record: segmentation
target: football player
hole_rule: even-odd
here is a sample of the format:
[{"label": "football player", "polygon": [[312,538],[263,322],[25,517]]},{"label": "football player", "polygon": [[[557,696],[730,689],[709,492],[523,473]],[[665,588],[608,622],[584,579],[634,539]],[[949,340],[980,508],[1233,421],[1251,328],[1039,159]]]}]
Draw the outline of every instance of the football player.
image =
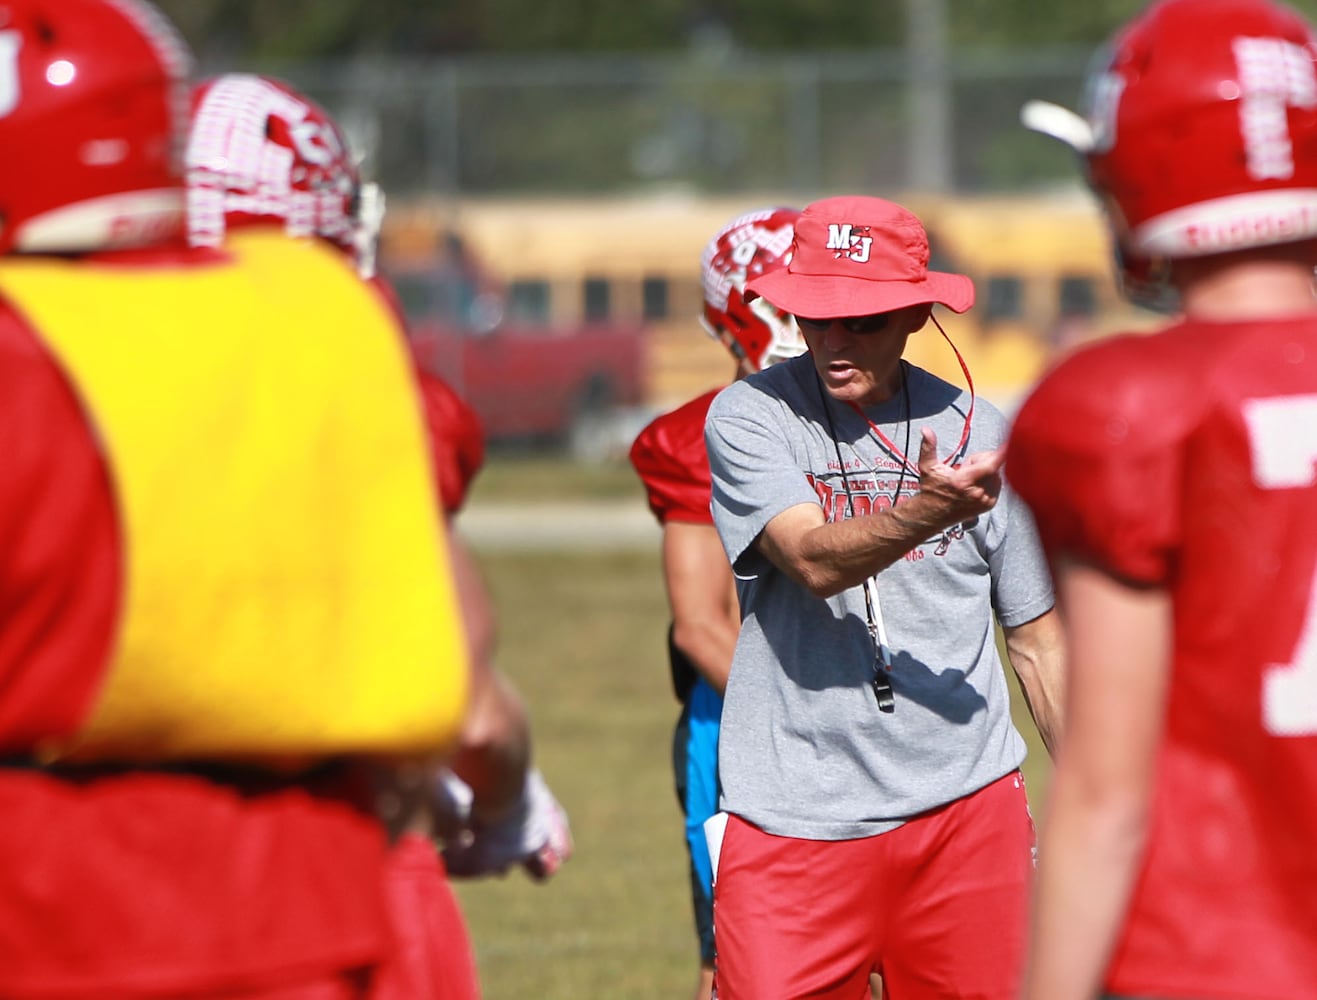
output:
[{"label": "football player", "polygon": [[1088,85],[1084,118],[1050,105],[1027,105],[1025,123],[1074,145],[1110,223],[1127,295],[1178,309],[1179,315],[1155,335],[1118,337],[1079,352],[1054,370],[1023,405],[1009,444],[1006,474],[1033,508],[1055,569],[1071,645],[1067,721],[1041,838],[1039,884],[1025,994],[1031,1000],[1118,997],[1298,998],[1311,996],[1317,979],[1317,526],[1317,307],[1312,290],[1317,238],[1317,43],[1301,16],[1272,0],[1161,0],[1120,30]]},{"label": "football player", "polygon": [[[683,707],[674,733],[673,756],[678,797],[683,810],[700,958],[697,1000],[708,1000],[712,987],[714,950],[712,900],[712,868],[703,825],[718,809],[717,744],[723,691],[741,622],[732,573],[710,516],[710,475],[704,441],[704,422],[716,388],[655,419],[639,434],[630,451],[630,460],[646,488],[649,507],[661,525],[664,580],[672,617],[668,645],[674,690]],[[761,298],[747,304],[744,294],[745,281],[781,264],[791,247],[796,209],[772,207],[740,215],[715,234],[703,251],[701,265],[705,299],[700,323],[733,354],[738,378],[805,351],[793,319]]]},{"label": "football player", "polygon": [[[478,996],[465,929],[430,838],[443,834],[449,873],[464,876],[486,875],[520,864],[536,879],[549,878],[572,852],[566,814],[530,762],[531,740],[528,718],[518,693],[492,663],[495,627],[492,603],[471,553],[454,533],[448,541],[472,663],[471,703],[450,768],[390,771],[381,792],[381,808],[397,834],[389,888],[398,936],[410,943],[402,951],[413,958],[434,953],[383,974],[400,998]],[[384,199],[375,184],[363,183],[342,129],[318,104],[282,80],[236,72],[205,81],[194,90],[192,128],[186,156],[189,239],[197,247],[242,243],[250,233],[272,229],[296,240],[312,240],[335,248],[377,291],[402,327],[406,323],[391,287],[374,269]],[[429,427],[437,492],[450,522],[464,505],[471,482],[483,463],[484,442],[477,415],[444,381],[418,368],[415,373]]]},{"label": "football player", "polygon": [[418,391],[396,320],[333,250],[258,232],[219,247],[187,248],[181,155],[187,132],[189,52],[162,14],[141,0],[0,0],[0,140],[11,153],[0,166],[0,533],[0,996],[33,997],[364,998],[398,949],[385,895],[390,862],[384,828],[357,782],[362,762],[449,753],[458,745],[470,682]]}]

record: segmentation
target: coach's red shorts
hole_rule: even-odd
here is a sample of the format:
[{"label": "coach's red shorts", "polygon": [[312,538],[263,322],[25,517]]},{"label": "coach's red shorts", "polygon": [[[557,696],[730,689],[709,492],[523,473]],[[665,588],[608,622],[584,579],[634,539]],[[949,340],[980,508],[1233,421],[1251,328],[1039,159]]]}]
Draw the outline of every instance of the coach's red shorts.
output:
[{"label": "coach's red shorts", "polygon": [[1035,839],[1022,777],[1014,772],[971,795],[924,814],[887,833],[855,840],[818,841],[772,836],[733,815],[726,826],[714,889],[717,1000],[787,1000],[806,997],[863,1000],[869,996],[869,974],[877,971],[883,978],[885,1000],[1007,1000],[1017,995],[1023,959]]}]

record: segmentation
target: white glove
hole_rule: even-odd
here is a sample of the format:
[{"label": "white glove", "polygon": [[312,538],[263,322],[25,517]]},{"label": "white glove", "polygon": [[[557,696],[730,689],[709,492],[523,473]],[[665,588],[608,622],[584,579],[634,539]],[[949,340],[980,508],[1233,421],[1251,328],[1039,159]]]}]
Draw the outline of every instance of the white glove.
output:
[{"label": "white glove", "polygon": [[470,826],[473,792],[469,785],[449,769],[444,768],[433,781],[431,803],[435,834],[440,838],[447,841],[462,837]]},{"label": "white glove", "polygon": [[[551,877],[572,854],[573,844],[566,814],[543,780],[538,769],[532,769],[527,775],[522,797],[509,815],[496,823],[485,826],[469,821],[469,800],[467,807],[468,824],[462,835],[448,840],[442,852],[449,874],[458,877],[474,877],[492,874],[503,874],[512,865],[520,865],[537,881]],[[459,794],[446,777],[443,783],[450,784],[449,795],[456,800]]]}]

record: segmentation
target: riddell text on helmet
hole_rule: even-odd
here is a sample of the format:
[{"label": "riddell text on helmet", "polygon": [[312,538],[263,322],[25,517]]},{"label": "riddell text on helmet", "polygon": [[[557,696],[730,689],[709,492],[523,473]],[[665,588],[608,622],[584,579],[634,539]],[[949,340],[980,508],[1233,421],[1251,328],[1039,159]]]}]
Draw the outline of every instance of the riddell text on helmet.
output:
[{"label": "riddell text on helmet", "polygon": [[1288,189],[1232,197],[1193,206],[1192,211],[1172,211],[1149,221],[1135,231],[1132,243],[1149,256],[1197,256],[1260,245],[1301,240],[1317,235],[1317,189]]},{"label": "riddell text on helmet", "polygon": [[1186,233],[1186,240],[1190,248],[1202,251],[1243,247],[1260,243],[1271,243],[1303,238],[1317,231],[1317,213],[1312,206],[1297,206],[1292,212],[1284,215],[1246,216],[1225,220],[1213,225],[1190,226]]}]

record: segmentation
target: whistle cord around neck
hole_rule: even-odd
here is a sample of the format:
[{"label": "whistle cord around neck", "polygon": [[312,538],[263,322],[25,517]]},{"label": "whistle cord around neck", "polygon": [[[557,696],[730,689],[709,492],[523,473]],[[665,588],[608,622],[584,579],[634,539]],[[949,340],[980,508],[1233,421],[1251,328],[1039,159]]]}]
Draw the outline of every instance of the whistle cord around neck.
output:
[{"label": "whistle cord around neck", "polygon": [[[959,441],[946,460],[950,465],[963,460],[967,451],[976,399],[974,383],[967,364],[955,344],[935,316],[930,316],[932,321],[953,352],[964,376],[968,387],[970,399]],[[866,422],[881,445],[895,458],[897,450],[895,445],[864,412],[860,405],[850,400],[847,404]],[[903,460],[906,466],[918,478],[919,472],[917,464],[909,460],[909,400],[905,364],[902,359],[901,363],[902,391],[905,396],[907,431]]]},{"label": "whistle cord around neck", "polygon": [[[881,612],[875,577],[868,577],[862,586],[865,602],[867,627],[874,650],[873,676],[870,683],[881,713],[893,713],[895,707],[894,692],[888,675],[892,669],[891,653]],[[842,459],[829,397],[816,370],[816,380],[845,491],[850,518],[855,518],[854,499],[845,463]],[[907,455],[910,443],[911,409],[904,360],[900,361],[901,386],[905,424],[905,451],[901,456],[900,473],[892,501],[893,508],[899,499],[907,470],[911,468]],[[860,414],[878,436],[879,442],[896,459],[895,447],[860,410]],[[918,475],[916,466],[913,471]]]},{"label": "whistle cord around neck", "polygon": [[[900,466],[900,473],[892,500],[893,507],[898,502],[907,472],[911,473],[918,479],[918,466],[910,462],[909,453],[911,438],[911,408],[905,360],[898,361],[901,382],[902,416],[905,425],[904,446],[901,450],[864,413],[857,404],[850,404],[867,424],[883,451]],[[854,517],[854,503],[845,463],[842,461],[829,395],[816,371],[816,380],[846,493],[850,517]]]}]

